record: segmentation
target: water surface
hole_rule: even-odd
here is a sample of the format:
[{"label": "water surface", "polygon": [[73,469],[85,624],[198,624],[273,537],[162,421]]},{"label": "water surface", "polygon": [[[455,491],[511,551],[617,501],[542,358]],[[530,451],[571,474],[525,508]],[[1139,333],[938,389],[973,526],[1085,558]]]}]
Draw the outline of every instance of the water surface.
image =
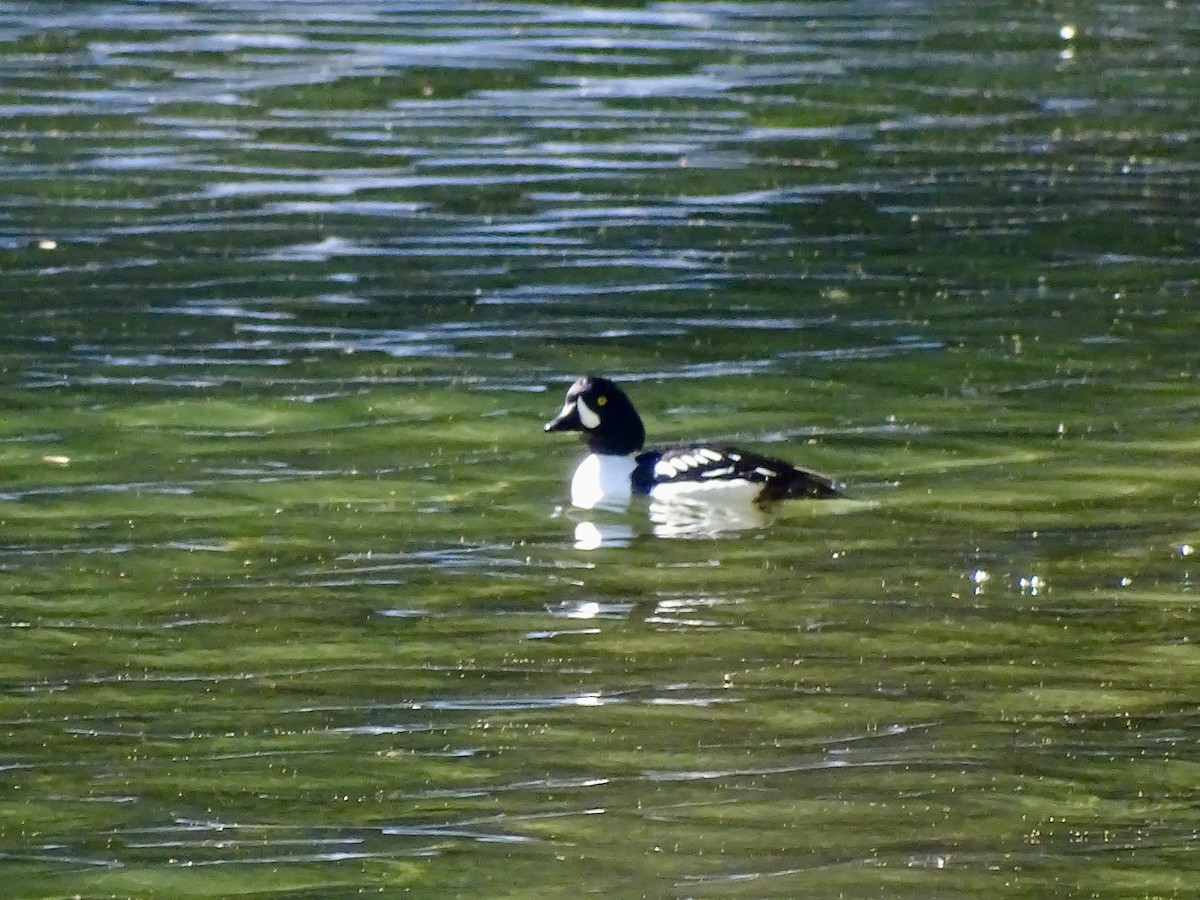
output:
[{"label": "water surface", "polygon": [[[1189,4],[1134,2],[1062,7],[955,3],[244,3],[0,3],[0,403],[0,562],[8,640],[0,667],[0,844],[10,896],[528,896],[781,897],[1188,896],[1197,875],[1196,485],[1200,432],[1195,363],[1200,19]],[[540,429],[582,371],[604,372],[626,383],[655,440],[731,440],[838,477],[854,503],[781,505],[747,531],[682,539],[658,537],[644,507],[603,522],[626,530],[619,547],[577,548],[582,513],[562,508],[578,445]]]}]

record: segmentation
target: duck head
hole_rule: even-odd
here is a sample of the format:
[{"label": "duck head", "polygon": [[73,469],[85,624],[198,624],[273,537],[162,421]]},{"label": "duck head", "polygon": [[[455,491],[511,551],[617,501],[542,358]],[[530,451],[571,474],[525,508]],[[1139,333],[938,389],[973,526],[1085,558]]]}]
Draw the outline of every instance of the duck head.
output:
[{"label": "duck head", "polygon": [[578,379],[568,390],[563,408],[556,417],[545,424],[545,432],[576,431],[581,432],[581,439],[594,454],[626,455],[642,449],[645,438],[644,426],[637,412],[624,392],[611,380],[598,376],[585,376]]}]

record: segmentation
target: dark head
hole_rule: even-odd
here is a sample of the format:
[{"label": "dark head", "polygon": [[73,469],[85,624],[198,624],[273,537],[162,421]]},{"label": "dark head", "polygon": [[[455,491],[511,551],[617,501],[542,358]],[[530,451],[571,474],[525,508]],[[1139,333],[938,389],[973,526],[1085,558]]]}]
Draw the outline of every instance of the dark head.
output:
[{"label": "dark head", "polygon": [[566,401],[560,413],[545,425],[545,432],[566,431],[580,431],[583,442],[595,453],[624,455],[636,452],[642,448],[645,436],[643,423],[626,394],[611,380],[597,376],[585,376],[577,380],[567,392]]}]

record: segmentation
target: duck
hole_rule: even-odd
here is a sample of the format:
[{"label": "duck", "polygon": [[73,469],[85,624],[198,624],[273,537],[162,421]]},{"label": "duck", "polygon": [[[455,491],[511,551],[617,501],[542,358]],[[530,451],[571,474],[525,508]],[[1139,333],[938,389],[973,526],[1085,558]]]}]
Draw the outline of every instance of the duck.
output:
[{"label": "duck", "polygon": [[609,378],[587,374],[570,385],[561,411],[543,426],[546,433],[577,431],[589,452],[574,471],[571,482],[571,504],[584,509],[624,507],[636,495],[647,495],[655,501],[710,504],[749,503],[760,505],[787,499],[830,499],[844,496],[831,479],[795,466],[788,462],[724,444],[682,443],[658,449],[644,449],[646,433],[642,420],[625,391]]}]

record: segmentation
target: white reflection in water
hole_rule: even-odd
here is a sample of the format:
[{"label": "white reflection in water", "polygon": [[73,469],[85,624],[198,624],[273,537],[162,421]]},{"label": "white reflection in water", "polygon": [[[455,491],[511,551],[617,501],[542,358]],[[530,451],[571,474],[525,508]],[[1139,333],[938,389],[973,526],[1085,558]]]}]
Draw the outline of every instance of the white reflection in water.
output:
[{"label": "white reflection in water", "polygon": [[594,550],[602,548],[626,547],[636,535],[633,529],[627,525],[603,523],[596,523],[589,521],[584,521],[576,524],[574,531],[574,547],[581,550]]},{"label": "white reflection in water", "polygon": [[634,603],[622,602],[601,602],[593,600],[586,601],[565,601],[561,603],[547,606],[547,610],[551,615],[574,619],[594,619],[601,618],[618,619],[625,618],[634,607]]},{"label": "white reflection in water", "polygon": [[[715,502],[684,500],[652,500],[646,507],[646,519],[639,519],[636,509],[623,521],[598,521],[589,518],[575,523],[574,530],[574,545],[576,549],[587,551],[628,547],[636,537],[647,534],[662,538],[707,538],[764,527],[770,517],[766,509],[745,498],[723,498],[728,502]],[[629,512],[627,505],[615,509],[608,507],[608,512]]]},{"label": "white reflection in water", "polygon": [[[808,516],[839,515],[876,508],[879,502],[844,498],[816,501],[788,501],[765,505],[755,502],[748,494],[721,490],[715,498],[655,498],[645,502],[640,497],[623,504],[607,505],[591,510],[578,510],[577,515],[589,515],[574,524],[574,547],[586,551],[628,547],[636,538],[650,536],[669,539],[697,539],[731,537],[750,531],[765,528],[779,517],[789,520],[797,514]],[[1044,580],[1038,579],[1030,585],[1035,589],[1044,587]],[[607,514],[609,519],[600,522],[599,516]]]},{"label": "white reflection in water", "polygon": [[655,536],[671,538],[705,537],[763,527],[768,519],[763,508],[744,496],[725,498],[725,502],[675,499],[665,501],[653,500],[649,505],[649,515]]}]

